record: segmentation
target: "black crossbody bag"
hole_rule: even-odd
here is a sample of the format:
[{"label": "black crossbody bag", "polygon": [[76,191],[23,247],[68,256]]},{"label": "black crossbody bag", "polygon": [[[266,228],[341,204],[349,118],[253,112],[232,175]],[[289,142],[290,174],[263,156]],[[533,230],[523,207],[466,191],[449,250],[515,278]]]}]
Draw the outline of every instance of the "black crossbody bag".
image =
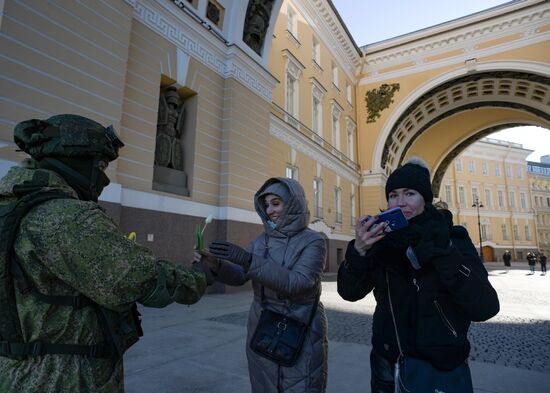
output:
[{"label": "black crossbody bag", "polygon": [[264,288],[262,285],[261,290],[261,297],[262,311],[255,331],[250,342],[250,348],[257,354],[270,360],[282,366],[291,367],[295,364],[301,352],[305,338],[317,309],[319,298],[319,294],[315,300],[307,324],[283,314],[270,310],[265,307],[265,301]]},{"label": "black crossbody bag", "polygon": [[464,363],[453,370],[447,371],[440,370],[436,368],[430,363],[421,359],[407,355],[403,353],[399,337],[392,303],[389,282],[388,272],[386,269],[386,280],[389,304],[399,351],[399,355],[395,367],[394,379],[395,381],[395,393],[415,393],[434,392],[457,393],[473,393],[472,379],[468,365]]}]

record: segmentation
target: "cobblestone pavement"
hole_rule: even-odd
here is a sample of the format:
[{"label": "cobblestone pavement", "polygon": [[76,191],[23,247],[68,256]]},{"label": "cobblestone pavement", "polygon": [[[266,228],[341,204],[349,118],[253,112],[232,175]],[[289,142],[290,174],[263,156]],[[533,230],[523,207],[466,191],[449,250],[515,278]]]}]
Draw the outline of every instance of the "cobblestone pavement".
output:
[{"label": "cobblestone pavement", "polygon": [[[506,274],[495,267],[490,267],[490,280],[498,293],[501,304],[501,312],[489,321],[482,323],[473,323],[468,334],[472,347],[470,359],[477,361],[542,372],[550,374],[550,276],[528,275],[522,270],[514,270]],[[329,341],[335,341],[370,345],[372,317],[374,306],[372,295],[356,303],[345,302],[338,297],[333,275],[323,283],[323,299],[329,323]],[[237,312],[209,319],[221,323],[246,325],[247,312]]]}]

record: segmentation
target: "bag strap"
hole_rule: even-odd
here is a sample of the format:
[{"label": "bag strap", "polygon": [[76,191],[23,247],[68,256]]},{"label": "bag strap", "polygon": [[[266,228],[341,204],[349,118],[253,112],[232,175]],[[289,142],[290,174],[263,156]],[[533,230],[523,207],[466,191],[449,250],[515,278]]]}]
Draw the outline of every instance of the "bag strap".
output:
[{"label": "bag strap", "polygon": [[403,353],[401,345],[399,336],[393,307],[391,297],[391,293],[390,289],[389,280],[388,270],[386,269],[385,273],[387,286],[388,298],[391,314],[394,328],[397,342],[399,351],[399,356],[403,358]]}]

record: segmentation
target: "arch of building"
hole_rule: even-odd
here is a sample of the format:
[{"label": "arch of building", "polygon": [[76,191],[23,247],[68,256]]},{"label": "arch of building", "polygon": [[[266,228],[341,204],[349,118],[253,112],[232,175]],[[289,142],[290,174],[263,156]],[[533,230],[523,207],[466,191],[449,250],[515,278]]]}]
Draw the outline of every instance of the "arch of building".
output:
[{"label": "arch of building", "polygon": [[418,155],[424,158],[432,169],[432,179],[434,195],[438,195],[441,179],[450,163],[468,146],[487,135],[505,128],[524,125],[533,125],[550,128],[550,114],[548,107],[550,100],[550,75],[547,67],[539,63],[514,61],[485,64],[474,72],[450,72],[426,83],[408,96],[395,111],[382,130],[375,152],[373,166],[378,167],[387,175],[411,155]]}]

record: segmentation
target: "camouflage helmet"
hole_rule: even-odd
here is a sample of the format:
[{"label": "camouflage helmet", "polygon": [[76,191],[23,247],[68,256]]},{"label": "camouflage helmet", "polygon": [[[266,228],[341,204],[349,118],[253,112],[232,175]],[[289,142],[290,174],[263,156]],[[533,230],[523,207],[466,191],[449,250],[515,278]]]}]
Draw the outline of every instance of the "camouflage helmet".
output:
[{"label": "camouflage helmet", "polygon": [[111,161],[115,160],[118,156],[118,150],[124,146],[112,126],[106,127],[88,118],[70,114],[54,115],[46,120],[33,119],[21,122],[14,127],[14,140],[18,147],[39,161],[44,157],[104,157]]}]

